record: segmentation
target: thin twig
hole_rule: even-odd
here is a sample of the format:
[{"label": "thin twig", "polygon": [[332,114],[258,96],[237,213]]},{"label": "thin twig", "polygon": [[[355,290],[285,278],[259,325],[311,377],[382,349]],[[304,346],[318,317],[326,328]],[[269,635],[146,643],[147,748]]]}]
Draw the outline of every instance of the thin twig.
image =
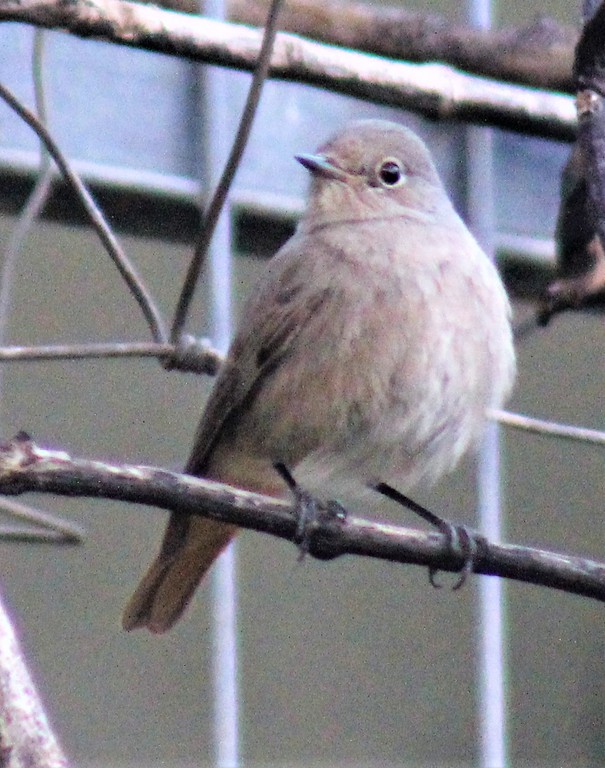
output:
[{"label": "thin twig", "polygon": [[605,432],[588,428],[578,427],[535,418],[499,410],[493,409],[488,412],[489,417],[505,426],[526,431],[544,436],[584,442],[600,445],[605,445]]},{"label": "thin twig", "polygon": [[[27,236],[46,203],[52,183],[53,175],[50,157],[43,143],[40,141],[40,164],[36,183],[18,217],[5,250],[0,273],[0,344],[5,341],[7,328],[11,307],[11,298],[14,287],[14,276],[18,259],[21,253]],[[41,124],[47,125],[47,110],[43,72],[43,63],[46,31],[35,30],[32,63],[36,109]],[[0,372],[0,403],[2,400],[2,376]]]},{"label": "thin twig", "polygon": [[[184,341],[191,340],[192,347],[179,355],[180,346],[171,344],[158,344],[151,342],[127,342],[53,345],[43,346],[20,346],[0,347],[0,362],[35,362],[53,359],[74,359],[136,357],[153,357],[170,359],[172,368],[189,372],[202,373],[212,376],[217,373],[223,360],[221,353],[213,348],[208,340],[185,336]],[[505,426],[541,435],[597,444],[605,444],[605,432],[539,419],[502,410],[490,409],[487,414],[489,418],[501,423]]]},{"label": "thin twig", "polygon": [[[0,277],[0,344],[5,338],[10,313],[15,271],[27,237],[47,201],[54,175],[50,157],[42,141],[40,147],[40,168],[35,185],[18,217],[5,250]],[[24,504],[17,504],[4,498],[0,503],[0,511],[29,522],[31,527],[0,526],[0,539],[36,542],[48,542],[59,543],[81,541],[81,531],[74,528],[71,524],[53,516],[48,515]],[[46,125],[48,121],[44,75],[44,57],[47,32],[43,30],[36,30],[33,43],[32,65],[36,110],[41,124]],[[3,394],[4,372],[0,370],[0,404],[3,404]],[[31,528],[32,524],[46,529]]]},{"label": "thin twig", "polygon": [[265,26],[260,52],[237,132],[228,158],[217,186],[205,214],[195,251],[186,276],[176,310],[171,335],[173,341],[178,340],[184,327],[191,302],[201,269],[205,260],[219,217],[247,143],[258,106],[263,86],[267,78],[274,43],[277,30],[277,21],[282,0],[272,0]]},{"label": "thin twig", "polygon": [[0,541],[13,543],[32,544],[71,545],[81,543],[82,539],[78,539],[67,537],[59,532],[52,530],[35,529],[30,526],[9,526],[0,525]]},{"label": "thin twig", "polygon": [[[72,458],[67,452],[44,450],[35,445],[27,435],[21,434],[0,448],[0,493],[42,492],[70,496],[113,499],[153,506],[187,515],[199,515],[272,535],[292,541],[296,539],[298,518],[295,504],[236,489],[219,483],[150,467],[121,465]],[[464,566],[464,558],[452,550],[446,534],[424,532],[349,516],[336,515],[328,510],[319,514],[308,535],[309,553],[317,558],[327,560],[346,554],[362,555],[397,562],[428,566],[437,570],[457,571]],[[522,546],[493,543],[476,534],[477,552],[472,561],[475,573],[499,576],[558,589],[605,602],[605,564],[577,557]]]},{"label": "thin twig", "polygon": [[[305,83],[370,101],[406,108],[432,118],[475,122],[525,133],[570,141],[576,134],[576,114],[573,101],[570,97],[497,82],[489,79],[465,74],[443,64],[410,64],[309,41],[295,35],[280,33],[276,39],[271,61],[270,77]],[[97,38],[129,46],[162,52],[196,61],[252,71],[258,60],[262,37],[259,31],[247,27],[179,13],[123,0],[89,0],[85,2],[58,3],[54,0],[21,0],[17,3],[0,0],[0,20],[16,20],[47,27],[65,29],[82,36]]]},{"label": "thin twig", "polygon": [[[202,373],[213,376],[217,373],[223,360],[221,353],[213,348],[207,339],[196,340],[185,335],[184,340],[192,339],[192,349],[179,357],[179,345],[165,344],[158,344],[151,342],[127,342],[53,345],[45,346],[20,346],[0,347],[0,362],[34,362],[55,359],[115,358],[124,357],[153,357],[170,359],[172,368],[195,373]],[[541,435],[597,444],[605,444],[605,432],[535,418],[502,410],[490,409],[487,413],[488,418],[499,422],[505,426]]]},{"label": "thin twig", "polygon": [[[21,527],[13,529],[22,533],[26,532],[36,540],[49,540],[73,544],[81,543],[84,537],[84,529],[78,525],[49,513],[40,511],[5,497],[2,501],[2,509],[13,517],[26,522],[31,526],[27,528]],[[7,526],[0,528],[2,532],[0,538],[7,538],[10,530]],[[32,524],[38,528],[31,528]]]},{"label": "thin twig", "polygon": [[113,342],[109,343],[91,343],[46,345],[36,346],[16,345],[4,347],[0,347],[0,362],[10,362],[14,361],[27,362],[36,362],[54,359],[109,358],[122,357],[161,357],[170,355],[174,349],[174,345],[151,342]]},{"label": "thin twig", "polygon": [[0,96],[36,133],[77,195],[90,219],[92,225],[135,299],[141,308],[150,328],[154,341],[167,342],[167,336],[161,316],[154,303],[153,299],[110,228],[88,190],[63,154],[47,129],[41,123],[33,112],[26,108],[6,86],[0,83]]},{"label": "thin twig", "polygon": [[94,358],[151,357],[162,359],[167,367],[185,372],[215,375],[223,360],[222,355],[212,347],[209,341],[204,338],[199,339],[186,334],[181,337],[178,344],[147,342],[125,342],[28,346],[16,346],[0,347],[0,362],[36,362],[53,359],[66,359],[70,360]]}]

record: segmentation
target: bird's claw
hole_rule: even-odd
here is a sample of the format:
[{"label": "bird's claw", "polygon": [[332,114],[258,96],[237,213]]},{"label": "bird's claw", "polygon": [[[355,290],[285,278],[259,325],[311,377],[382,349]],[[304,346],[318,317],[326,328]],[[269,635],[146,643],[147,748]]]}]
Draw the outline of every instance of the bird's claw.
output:
[{"label": "bird's claw", "polygon": [[295,496],[295,505],[296,527],[293,539],[299,550],[298,561],[302,561],[310,550],[312,534],[322,520],[330,519],[345,522],[347,515],[347,511],[337,500],[330,500],[324,503],[320,502],[311,494],[300,487],[286,465],[277,461],[274,466],[277,471]]},{"label": "bird's claw", "polygon": [[[439,527],[446,537],[448,548],[453,555],[464,557],[463,565],[459,572],[459,577],[452,587],[452,591],[458,591],[465,583],[469,574],[473,572],[474,564],[478,549],[478,545],[476,536],[468,527],[461,525],[454,525],[442,519]],[[429,571],[429,581],[432,586],[437,589],[443,586],[437,582],[435,577],[439,569],[430,566]]]},{"label": "bird's claw", "polygon": [[319,512],[318,507],[318,502],[312,495],[296,486],[294,490],[296,501],[295,511],[296,517],[296,529],[293,540],[299,549],[298,560],[300,563],[309,551],[311,536],[314,525],[317,521]]},{"label": "bird's claw", "polygon": [[[375,490],[409,509],[442,532],[446,537],[449,551],[453,556],[465,558],[458,579],[452,588],[453,591],[460,589],[464,584],[468,576],[474,569],[474,564],[478,549],[478,541],[477,534],[465,526],[452,524],[408,497],[385,482],[379,482],[373,486]],[[439,569],[431,566],[429,570],[429,582],[435,588],[442,588],[441,584],[437,583],[436,578]]]}]

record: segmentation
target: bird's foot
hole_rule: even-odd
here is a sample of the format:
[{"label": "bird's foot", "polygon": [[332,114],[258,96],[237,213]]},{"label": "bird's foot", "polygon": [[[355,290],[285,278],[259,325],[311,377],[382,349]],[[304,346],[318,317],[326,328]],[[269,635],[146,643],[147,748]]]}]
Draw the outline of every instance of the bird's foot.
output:
[{"label": "bird's foot", "polygon": [[[409,509],[436,528],[445,535],[450,553],[463,561],[459,577],[451,590],[458,590],[463,586],[468,576],[473,570],[478,548],[478,533],[463,525],[455,525],[442,518],[386,483],[380,482],[373,486],[375,490],[390,499]],[[429,581],[434,588],[441,588],[441,584],[437,583],[436,576],[439,569],[431,566],[429,570]]]},{"label": "bird's foot", "polygon": [[[273,465],[295,496],[296,504],[295,511],[297,523],[293,540],[299,550],[299,562],[310,552],[312,537],[317,528],[328,519],[344,522],[347,516],[347,512],[339,502],[332,500],[323,503],[299,486],[295,479],[286,465],[278,461]],[[332,557],[333,555],[326,552],[323,557]],[[319,551],[312,553],[319,557],[322,557]]]},{"label": "bird's foot", "polygon": [[[478,548],[476,533],[466,526],[452,524],[447,521],[442,519],[438,527],[441,532],[445,534],[450,552],[455,555],[463,558],[463,565],[459,573],[459,577],[452,587],[452,591],[456,591],[462,587],[466,581],[469,574],[472,573]],[[429,571],[429,581],[434,588],[440,588],[444,586],[436,581],[436,576],[439,569],[430,566]]]}]

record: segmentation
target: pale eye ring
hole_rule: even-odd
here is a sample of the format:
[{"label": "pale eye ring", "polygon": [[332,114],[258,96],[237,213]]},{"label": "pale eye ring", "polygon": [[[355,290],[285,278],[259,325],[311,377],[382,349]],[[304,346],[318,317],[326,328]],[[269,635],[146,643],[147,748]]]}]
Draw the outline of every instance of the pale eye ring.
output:
[{"label": "pale eye ring", "polygon": [[381,185],[388,188],[395,188],[404,184],[407,179],[403,169],[401,161],[394,157],[389,157],[380,161],[376,169],[376,174]]}]

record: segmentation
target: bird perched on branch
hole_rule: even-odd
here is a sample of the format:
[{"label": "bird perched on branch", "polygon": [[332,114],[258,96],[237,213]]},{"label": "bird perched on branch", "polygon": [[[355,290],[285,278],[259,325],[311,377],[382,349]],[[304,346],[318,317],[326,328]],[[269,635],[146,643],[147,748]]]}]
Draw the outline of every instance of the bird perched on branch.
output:
[{"label": "bird perched on branch", "polygon": [[[238,329],[201,420],[185,472],[276,497],[288,497],[290,490],[274,466],[277,461],[290,468],[301,488],[323,498],[357,499],[379,480],[389,481],[406,492],[422,480],[433,481],[449,470],[482,435],[486,408],[499,408],[511,389],[515,366],[508,299],[496,270],[456,213],[442,185],[426,146],[413,132],[394,123],[373,120],[354,122],[312,154],[296,157],[311,172],[312,184],[307,208],[294,235],[271,260],[258,287],[245,306]],[[145,626],[153,632],[167,631],[183,612],[200,580],[237,531],[236,527],[204,518],[172,514],[158,555],[124,611],[123,626],[127,629]]]}]

